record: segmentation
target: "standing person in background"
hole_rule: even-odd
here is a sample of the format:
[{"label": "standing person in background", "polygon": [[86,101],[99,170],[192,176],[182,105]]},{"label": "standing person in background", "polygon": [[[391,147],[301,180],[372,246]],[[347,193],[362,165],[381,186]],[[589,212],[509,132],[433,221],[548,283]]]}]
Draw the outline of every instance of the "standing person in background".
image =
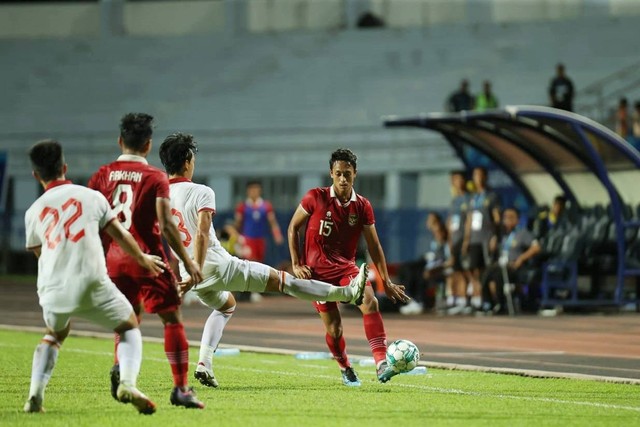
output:
[{"label": "standing person in background", "polygon": [[[376,231],[373,209],[369,201],[355,192],[353,186],[357,173],[357,157],[350,149],[338,149],[332,153],[329,161],[332,186],[311,189],[306,193],[291,219],[288,229],[288,239],[293,272],[297,278],[322,280],[337,286],[346,286],[359,270],[355,262],[356,251],[360,235],[364,236],[370,256],[378,272],[387,297],[393,302],[406,302],[408,298],[403,286],[392,283],[388,273],[385,256]],[[396,374],[386,363],[386,334],[378,303],[371,285],[368,281],[363,302],[359,307],[362,313],[365,332],[376,364],[378,381],[385,383]],[[314,305],[325,327],[327,345],[341,369],[343,384],[349,386],[361,386],[360,381],[348,358],[343,334],[341,316],[337,304],[333,302],[317,301]],[[299,232],[306,223],[304,250],[299,247]]]},{"label": "standing person in background", "polygon": [[483,91],[476,97],[475,102],[475,110],[479,111],[483,111],[496,108],[499,106],[498,100],[495,96],[492,91],[492,86],[490,80],[485,80],[483,83]]},{"label": "standing person in background", "polygon": [[552,107],[569,111],[573,111],[574,86],[572,80],[566,76],[564,64],[560,63],[556,65],[556,76],[552,79],[548,90],[551,104]]},{"label": "standing person in background", "polygon": [[486,266],[490,264],[489,249],[489,243],[492,237],[498,234],[501,217],[499,199],[497,194],[489,189],[487,185],[488,178],[486,168],[476,166],[473,170],[473,181],[476,191],[471,197],[465,225],[465,235],[462,246],[462,255],[468,257],[468,268],[471,286],[471,310],[480,310],[482,302],[480,278]]},{"label": "standing person in background", "polygon": [[632,115],[632,143],[636,149],[640,149],[640,101],[636,101],[634,104],[634,109]]},{"label": "standing person in background", "polygon": [[[267,228],[270,228],[274,241],[278,245],[283,244],[283,237],[274,212],[272,205],[269,201],[262,198],[262,186],[260,182],[254,180],[248,182],[246,188],[246,200],[238,204],[235,211],[235,227],[244,238],[246,246],[249,248],[249,253],[246,259],[264,264],[266,252],[266,237],[268,233]],[[251,300],[255,302],[260,301],[260,294],[256,293],[251,293]]]},{"label": "standing person in background", "polygon": [[619,102],[615,115],[615,130],[617,134],[625,140],[630,136],[629,121],[628,106],[628,102],[627,98],[622,97]]},{"label": "standing person in background", "polygon": [[56,363],[59,349],[70,332],[70,318],[78,316],[115,331],[120,338],[118,353],[121,364],[121,373],[116,390],[116,399],[123,403],[132,403],[141,414],[155,413],[155,404],[135,387],[142,359],[142,340],[137,320],[131,305],[109,278],[100,239],[100,230],[105,231],[135,263],[155,277],[166,267],[159,256],[144,254],[130,233],[123,228],[103,195],[64,179],[67,169],[60,144],[52,139],[35,144],[29,151],[34,176],[46,191],[34,202],[25,215],[26,245],[38,258],[38,293],[47,332],[34,352],[29,396],[24,408],[24,412],[43,412],[44,393]]},{"label": "standing person in background", "polygon": [[469,83],[467,79],[463,79],[458,90],[451,94],[447,101],[446,107],[447,111],[451,112],[468,111],[473,110],[474,106],[474,97],[470,94],[469,89]]},{"label": "standing person in background", "polygon": [[470,280],[467,275],[462,265],[462,247],[465,235],[465,227],[470,201],[470,197],[466,187],[466,183],[465,171],[461,170],[456,170],[451,173],[451,184],[453,196],[448,214],[447,223],[452,264],[453,271],[451,275],[450,286],[446,293],[447,314],[458,314],[463,311],[467,304],[466,290],[467,284]]},{"label": "standing person in background", "polygon": [[[88,186],[100,192],[106,197],[124,228],[131,232],[143,251],[159,256],[169,265],[162,241],[163,237],[178,256],[195,283],[202,281],[202,274],[199,267],[189,256],[181,241],[181,235],[171,215],[169,181],[163,171],[149,165],[146,158],[152,148],[153,117],[144,113],[128,113],[121,119],[118,143],[122,152],[116,161],[103,166],[91,177]],[[141,267],[118,246],[112,242],[108,248],[106,259],[109,276],[134,307],[136,315],[140,316],[143,304],[146,312],[155,313],[160,317],[164,327],[164,349],[172,371],[174,386],[169,400],[173,405],[202,409],[205,405],[197,399],[192,388],[188,387],[188,345],[180,311],[181,302],[174,273],[168,267],[162,274],[154,277]],[[115,399],[120,376],[119,361],[116,350],[116,361],[111,371],[112,394]],[[116,336],[116,349],[120,344]]]}]

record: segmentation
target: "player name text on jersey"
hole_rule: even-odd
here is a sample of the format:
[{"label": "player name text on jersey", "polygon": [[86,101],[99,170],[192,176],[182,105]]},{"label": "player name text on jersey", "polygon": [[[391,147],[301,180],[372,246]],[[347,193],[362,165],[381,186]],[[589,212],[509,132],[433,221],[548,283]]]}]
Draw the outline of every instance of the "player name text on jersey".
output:
[{"label": "player name text on jersey", "polygon": [[143,174],[142,172],[117,170],[115,170],[110,172],[109,177],[109,181],[117,181],[122,180],[126,181],[141,182]]}]

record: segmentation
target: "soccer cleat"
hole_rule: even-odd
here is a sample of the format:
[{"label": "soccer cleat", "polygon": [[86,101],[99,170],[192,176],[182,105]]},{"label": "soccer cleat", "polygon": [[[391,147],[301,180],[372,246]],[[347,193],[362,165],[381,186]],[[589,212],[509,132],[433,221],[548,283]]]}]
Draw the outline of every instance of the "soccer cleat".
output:
[{"label": "soccer cleat", "polygon": [[24,406],[24,412],[27,413],[43,413],[46,411],[45,410],[42,405],[42,398],[40,397],[35,396],[31,396],[27,401]]},{"label": "soccer cleat", "polygon": [[192,387],[185,388],[183,391],[180,387],[174,387],[171,394],[170,399],[171,404],[177,406],[183,406],[186,408],[192,408],[203,409],[205,406],[203,402],[199,401],[196,397],[195,392]]},{"label": "soccer cleat", "polygon": [[377,375],[379,382],[384,383],[388,382],[393,376],[398,375],[398,372],[394,371],[391,367],[389,367],[387,362],[385,361],[384,361],[378,366],[377,371]]},{"label": "soccer cleat", "polygon": [[364,292],[366,284],[368,277],[368,270],[369,268],[367,263],[362,263],[360,267],[358,275],[350,281],[349,286],[351,288],[353,297],[349,302],[354,305],[358,306],[362,304],[364,296]]},{"label": "soccer cleat", "polygon": [[194,373],[194,376],[202,385],[215,388],[219,386],[219,384],[212,372],[207,370],[204,365],[198,364],[198,365]]},{"label": "soccer cleat", "polygon": [[110,371],[111,390],[111,394],[114,399],[119,401],[117,394],[117,392],[120,382],[120,377],[119,364],[114,364]]},{"label": "soccer cleat", "polygon": [[348,367],[341,370],[343,385],[351,387],[360,387],[361,383],[355,371],[352,367]]},{"label": "soccer cleat", "polygon": [[118,387],[116,395],[118,400],[123,403],[130,403],[142,414],[149,415],[155,413],[156,409],[156,405],[145,395],[135,387],[124,384],[121,383]]}]

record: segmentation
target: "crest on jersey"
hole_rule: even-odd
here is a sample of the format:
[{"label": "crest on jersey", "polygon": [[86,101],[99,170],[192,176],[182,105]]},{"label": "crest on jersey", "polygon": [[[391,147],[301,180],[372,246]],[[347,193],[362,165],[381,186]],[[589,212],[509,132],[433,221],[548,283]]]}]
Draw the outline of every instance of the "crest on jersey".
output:
[{"label": "crest on jersey", "polygon": [[351,226],[355,226],[358,222],[358,216],[355,214],[350,214],[348,217],[348,224]]},{"label": "crest on jersey", "polygon": [[326,217],[329,218],[331,218],[332,215],[330,211],[327,211],[326,213]]}]

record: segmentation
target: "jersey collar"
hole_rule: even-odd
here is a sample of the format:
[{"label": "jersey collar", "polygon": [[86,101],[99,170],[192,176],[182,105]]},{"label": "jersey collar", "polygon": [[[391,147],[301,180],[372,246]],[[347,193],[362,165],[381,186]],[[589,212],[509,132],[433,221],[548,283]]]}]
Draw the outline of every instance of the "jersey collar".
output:
[{"label": "jersey collar", "polygon": [[184,182],[191,182],[191,180],[185,177],[173,177],[175,178],[170,178],[169,181],[170,184]]},{"label": "jersey collar", "polygon": [[53,180],[55,181],[51,181],[45,188],[45,191],[47,191],[55,187],[67,184],[71,184],[72,182],[69,180]]},{"label": "jersey collar", "polygon": [[[352,187],[351,197],[350,198],[348,202],[343,205],[346,205],[350,203],[350,202],[355,201],[357,200],[357,196],[354,188]],[[337,198],[333,185],[330,188],[330,197],[334,198],[338,199]]]},{"label": "jersey collar", "polygon": [[144,157],[136,155],[130,154],[123,154],[119,156],[117,160],[120,161],[129,161],[138,162],[146,164],[148,164],[148,161]]}]

